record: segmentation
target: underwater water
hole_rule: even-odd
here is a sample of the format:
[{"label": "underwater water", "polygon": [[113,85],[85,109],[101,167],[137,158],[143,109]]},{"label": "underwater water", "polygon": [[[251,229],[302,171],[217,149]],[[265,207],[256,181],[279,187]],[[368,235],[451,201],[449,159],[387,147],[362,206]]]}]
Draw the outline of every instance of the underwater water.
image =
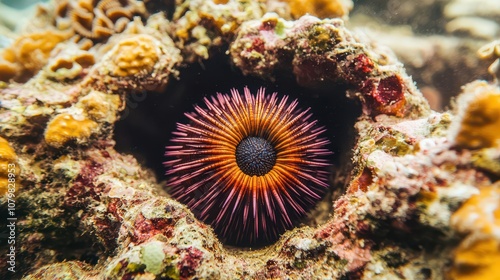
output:
[{"label": "underwater water", "polygon": [[0,0],[0,220],[0,279],[440,279],[494,279],[498,273],[497,262],[500,258],[498,231],[500,202],[500,90],[497,83],[500,70],[500,11],[496,0],[358,1],[344,0],[262,0],[258,1],[206,0],[84,0],[14,1]]}]

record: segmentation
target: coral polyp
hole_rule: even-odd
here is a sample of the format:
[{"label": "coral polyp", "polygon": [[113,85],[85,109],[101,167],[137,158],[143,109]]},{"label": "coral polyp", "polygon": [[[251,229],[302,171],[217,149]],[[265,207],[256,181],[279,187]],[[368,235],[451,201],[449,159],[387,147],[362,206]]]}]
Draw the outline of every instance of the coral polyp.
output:
[{"label": "coral polyp", "polygon": [[243,96],[234,88],[229,95],[219,93],[210,99],[204,98],[205,107],[195,106],[195,112],[185,114],[190,121],[187,125],[178,123],[171,145],[166,147],[167,186],[172,196],[189,207],[201,220],[212,225],[219,237],[228,244],[245,245],[265,244],[276,240],[280,234],[296,225],[322,197],[328,189],[328,156],[332,154],[327,148],[329,141],[324,136],[325,128],[318,125],[316,120],[312,120],[310,109],[304,110],[299,109],[297,100],[290,102],[288,96],[279,98],[276,92],[266,96],[264,88],[259,89],[256,95],[252,94],[249,89],[245,87]]}]

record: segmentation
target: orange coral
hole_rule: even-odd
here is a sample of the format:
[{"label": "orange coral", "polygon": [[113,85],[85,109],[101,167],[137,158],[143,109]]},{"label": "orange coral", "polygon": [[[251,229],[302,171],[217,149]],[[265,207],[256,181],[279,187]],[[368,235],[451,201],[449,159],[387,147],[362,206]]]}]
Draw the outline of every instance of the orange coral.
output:
[{"label": "orange coral", "polygon": [[111,94],[107,94],[100,92],[96,91],[92,91],[80,99],[76,106],[77,107],[82,109],[89,117],[89,118],[98,122],[106,122],[110,123],[115,122],[117,117],[117,113],[122,103],[119,95]]},{"label": "orange coral", "polygon": [[76,140],[78,142],[83,142],[88,139],[98,126],[97,123],[91,120],[83,118],[84,119],[76,119],[71,115],[67,113],[62,113],[53,118],[51,122],[48,125],[45,132],[45,141],[50,145],[55,147],[59,147],[63,146],[72,140]]},{"label": "orange coral", "polygon": [[159,55],[160,51],[158,45],[156,44],[157,40],[148,35],[136,35],[129,38],[127,38],[119,42],[110,52],[113,65],[110,70],[110,74],[113,76],[119,76],[121,77],[134,75],[139,73],[144,74],[150,73],[153,69],[155,64],[159,59]]},{"label": "orange coral", "polygon": [[39,70],[46,63],[50,53],[58,43],[64,41],[68,38],[68,34],[49,30],[44,32],[28,34],[20,37],[16,41],[11,48],[15,54],[15,61],[21,64],[23,68],[33,73]]},{"label": "orange coral", "polygon": [[463,110],[464,110],[459,129],[455,139],[455,144],[460,147],[476,149],[477,148],[481,148],[492,147],[500,145],[500,90],[497,88],[485,87],[483,88],[479,87],[475,89],[478,90]]},{"label": "orange coral", "polygon": [[[41,69],[46,64],[51,52],[57,44],[68,39],[71,34],[64,32],[52,30],[46,30],[45,32],[33,33],[20,36],[11,46],[3,50],[0,55],[4,61],[4,63],[0,64],[0,69],[3,69],[0,75],[0,80],[7,81],[12,78],[21,79],[31,76]],[[13,74],[15,70],[17,73]]]},{"label": "orange coral", "polygon": [[353,4],[350,0],[284,0],[289,3],[291,13],[294,18],[298,18],[306,14],[310,14],[317,17],[321,18],[325,18],[342,17],[347,15],[352,8]]},{"label": "orange coral", "polygon": [[47,76],[51,78],[56,80],[61,81],[69,79],[74,79],[82,75],[83,70],[90,67],[95,63],[95,59],[93,54],[87,51],[82,50],[75,45],[69,45],[65,44],[63,49],[54,58],[49,61],[47,69],[45,69]]},{"label": "orange coral", "polygon": [[19,70],[19,66],[13,62],[9,61],[4,58],[0,56],[0,81],[2,81],[6,82],[13,78],[18,74]]},{"label": "orange coral", "polygon": [[16,159],[17,161],[17,156],[15,152],[9,144],[7,140],[1,137],[0,138],[0,194],[2,196],[8,192],[13,192],[20,186],[15,183],[19,181],[14,178],[18,175],[19,168],[18,170]]},{"label": "orange coral", "polygon": [[463,204],[461,208],[455,212],[451,219],[452,226],[460,232],[469,234],[461,243],[455,251],[453,261],[453,266],[449,273],[449,278],[458,280],[481,279],[500,279],[500,266],[497,265],[500,261],[500,242],[498,234],[500,231],[500,182],[493,185],[481,188],[479,194],[475,195]]},{"label": "orange coral", "polygon": [[470,244],[466,244],[462,243],[455,252],[454,257],[454,265],[449,274],[449,279],[462,280],[473,280],[477,279],[486,280],[500,280],[500,266],[497,264],[500,263],[500,242],[492,238],[482,240],[477,240]]},{"label": "orange coral", "polygon": [[500,182],[499,182],[491,186],[481,188],[479,194],[473,196],[466,201],[454,214],[451,221],[453,226],[458,230],[462,232],[472,232],[481,235],[487,235],[492,234],[496,231],[500,231]]},{"label": "orange coral", "polygon": [[56,15],[56,24],[60,29],[71,28],[82,37],[91,39],[94,41],[101,41],[106,39],[115,33],[121,33],[125,28],[127,23],[131,21],[133,17],[138,15],[145,16],[146,12],[143,2],[132,0],[57,0],[55,9]]}]

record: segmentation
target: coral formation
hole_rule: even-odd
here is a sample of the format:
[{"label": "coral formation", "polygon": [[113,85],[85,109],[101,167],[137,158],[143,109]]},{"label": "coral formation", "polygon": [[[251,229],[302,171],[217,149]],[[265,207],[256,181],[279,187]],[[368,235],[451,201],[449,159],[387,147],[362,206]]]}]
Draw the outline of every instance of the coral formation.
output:
[{"label": "coral formation", "polygon": [[2,82],[8,81],[16,76],[19,70],[18,66],[14,63],[9,61],[4,58],[0,61],[0,81],[4,81]]},{"label": "coral formation", "polygon": [[57,44],[64,41],[69,38],[69,34],[67,33],[55,30],[48,30],[43,32],[27,34],[21,36],[7,48],[1,49],[0,56],[2,59],[0,62],[2,72],[0,72],[1,81],[7,81],[11,79],[24,80],[32,76],[46,64],[50,56],[50,54]]},{"label": "coral formation", "polygon": [[95,56],[91,53],[81,49],[75,44],[60,44],[54,51],[56,52],[47,64],[45,74],[47,77],[61,82],[75,79],[86,74],[85,72],[95,63]]},{"label": "coral formation", "polygon": [[155,29],[155,27],[167,23],[166,18],[159,16],[153,16],[149,19],[149,23],[152,27],[145,26],[139,21],[130,26],[130,28],[110,40],[107,51],[102,55],[100,64],[104,67],[93,67],[85,83],[101,90],[114,92],[116,88],[109,88],[113,81],[131,92],[137,92],[143,90],[156,91],[160,91],[165,87],[171,76],[175,76],[178,72],[177,67],[182,60],[179,50],[174,47],[174,43],[167,34],[162,34]]},{"label": "coral formation", "polygon": [[[472,81],[471,76],[477,76],[484,77],[488,75],[487,66],[492,62],[487,59],[481,60],[476,57],[475,52],[485,43],[478,41],[462,41],[445,36],[419,37],[415,34],[406,32],[402,33],[396,31],[388,32],[385,29],[376,31],[366,31],[372,40],[377,40],[377,44],[383,44],[389,46],[404,64],[406,69],[418,83],[421,90],[426,97],[430,102],[433,109],[441,111],[449,105],[451,97],[456,95],[460,90],[460,86],[464,84]],[[465,57],[465,61],[461,62],[457,61],[456,57]],[[468,71],[453,71],[465,67]],[[455,83],[455,81],[460,81],[463,83]]]},{"label": "coral formation", "polygon": [[74,140],[79,143],[85,143],[91,135],[96,129],[97,123],[91,120],[83,118],[76,118],[70,114],[66,113],[62,113],[54,117],[47,125],[45,133],[45,141],[50,145],[56,147],[60,147],[66,145],[69,141]]},{"label": "coral formation", "polygon": [[324,0],[315,0],[311,1],[303,0],[285,0],[289,3],[291,15],[295,18],[299,18],[304,15],[308,14],[322,18],[329,18],[342,17],[347,16],[349,12],[352,8],[353,4],[351,0],[336,0],[332,1]]},{"label": "coral formation", "polygon": [[134,16],[141,16],[145,17],[147,13],[142,1],[128,0],[56,0],[54,9],[55,15],[55,24],[57,28],[63,30],[70,29],[82,37],[90,39],[95,42],[97,42],[105,40],[115,33],[119,33],[123,31],[128,23],[132,20]]},{"label": "coral formation", "polygon": [[364,106],[364,110],[369,114],[375,115],[381,113],[401,116],[427,110],[425,103],[414,106],[406,100],[417,94],[410,81],[402,79],[402,66],[396,62],[383,60],[379,58],[383,54],[378,54],[358,43],[352,34],[343,26],[343,22],[338,19],[328,19],[322,20],[309,16],[305,16],[292,23],[279,18],[274,14],[267,14],[260,20],[248,21],[243,24],[237,38],[232,44],[230,50],[234,64],[241,68],[244,74],[257,76],[262,78],[273,79],[276,72],[286,72],[291,70],[299,85],[307,87],[319,87],[324,88],[341,84],[346,84],[358,95]]},{"label": "coral formation", "polygon": [[451,99],[460,91],[460,86],[473,81],[477,78],[484,79],[489,79],[487,68],[492,61],[481,61],[475,53],[482,46],[498,38],[500,27],[498,23],[500,12],[495,1],[487,0],[472,1],[466,0],[455,0],[443,1],[431,0],[419,3],[410,0],[392,1],[373,1],[359,0],[350,14],[349,26],[353,29],[358,28],[371,37],[376,44],[386,45],[394,51],[400,61],[404,63],[407,71],[418,84],[423,93],[438,102],[431,103],[431,107],[438,111],[446,109],[450,104]]},{"label": "coral formation", "polygon": [[[498,132],[498,84],[480,80],[464,86],[451,111],[434,112],[392,51],[380,44],[387,36],[373,37],[345,26],[343,19],[305,15],[294,20],[289,1],[144,1],[75,1],[55,1],[39,11],[29,26],[2,45],[0,97],[0,182],[5,182],[5,162],[16,161],[16,186],[23,186],[15,194],[15,248],[0,244],[0,279],[162,279],[440,279],[444,278],[469,279],[473,273],[486,279],[497,276],[498,244],[499,161]],[[320,203],[300,225],[285,231],[274,244],[261,248],[237,248],[224,246],[211,227],[195,218],[199,215],[165,193],[162,174],[149,170],[147,154],[138,145],[135,155],[117,149],[129,140],[118,133],[119,127],[130,126],[147,147],[172,128],[152,126],[146,117],[181,120],[177,101],[197,102],[210,93],[207,89],[186,92],[204,77],[224,76],[231,88],[237,83],[288,89],[314,111],[328,129],[325,133],[333,145],[331,188]],[[478,47],[487,43],[450,38],[404,40],[413,36],[411,32],[392,39],[415,65],[422,64],[430,81],[440,80],[451,84],[449,91],[456,95],[465,78],[454,81],[456,69],[465,69],[463,76],[473,81],[479,73],[498,72],[497,42],[492,43],[480,51],[484,65],[471,59]],[[415,33],[424,30],[435,17],[442,18],[444,6],[455,2],[427,1],[422,9],[434,13],[423,13],[414,1],[388,1],[399,14],[391,19],[392,23],[405,24],[420,17]],[[4,219],[12,205],[4,194],[0,198],[0,217]],[[207,73],[204,67],[215,64],[228,72]],[[130,100],[140,94],[147,96],[138,107]],[[437,21],[438,28],[445,34],[448,20]],[[15,251],[14,273],[7,254]],[[328,119],[330,111],[339,111],[338,118]],[[431,90],[442,91],[434,82],[429,84]],[[227,84],[210,80],[216,88]]]},{"label": "coral formation", "polygon": [[458,105],[457,119],[455,120],[456,132],[452,130],[452,141],[459,147],[464,147],[472,149],[496,147],[500,147],[500,130],[497,129],[500,127],[500,91],[498,87],[489,85],[485,82],[476,82],[467,85],[465,91],[470,94],[462,94],[457,101]]},{"label": "coral formation", "polygon": [[90,279],[98,277],[97,273],[91,271],[90,266],[84,263],[80,262],[62,262],[53,266],[52,269],[41,269],[35,273],[22,278],[27,280],[48,279],[57,279],[63,276],[67,279]]},{"label": "coral formation", "polygon": [[172,19],[175,23],[173,27],[173,38],[176,39],[176,44],[182,51],[186,62],[192,62],[209,58],[210,54],[216,48],[222,47],[230,42],[236,33],[239,26],[244,22],[248,20],[262,17],[268,10],[265,0],[249,1],[228,0],[224,5],[212,1],[198,0],[191,0],[177,6],[173,14]]},{"label": "coral formation", "polygon": [[159,58],[159,45],[157,41],[155,41],[153,37],[145,35],[137,35],[123,40],[118,43],[112,51],[110,51],[112,57],[112,62],[114,67],[110,69],[110,75],[123,77],[125,76],[144,75],[150,74]]},{"label": "coral formation", "polygon": [[86,113],[87,117],[91,120],[96,122],[113,123],[117,120],[117,114],[112,112],[116,112],[121,105],[120,97],[117,95],[113,95],[107,94],[97,91],[91,91],[86,95],[79,99],[78,103],[75,104],[75,108],[80,109]]},{"label": "coral formation", "polygon": [[500,181],[490,186],[482,186],[477,194],[470,198],[467,202],[463,204],[459,210],[454,213],[451,219],[451,225],[458,231],[467,235],[454,252],[453,261],[453,266],[449,273],[449,278],[461,280],[470,279],[493,279],[498,276],[499,272],[497,263],[500,259],[500,242],[499,238],[500,226]]}]

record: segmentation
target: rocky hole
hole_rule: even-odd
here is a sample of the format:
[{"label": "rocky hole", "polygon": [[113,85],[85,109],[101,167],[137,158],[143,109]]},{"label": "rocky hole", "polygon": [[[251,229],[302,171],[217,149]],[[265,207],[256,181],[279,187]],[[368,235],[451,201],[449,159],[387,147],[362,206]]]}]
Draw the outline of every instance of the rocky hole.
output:
[{"label": "rocky hole", "polygon": [[332,159],[333,166],[330,190],[325,197],[301,224],[315,226],[326,222],[332,212],[333,202],[345,189],[351,168],[350,163],[351,152],[355,141],[354,123],[361,114],[361,106],[356,100],[348,99],[345,95],[346,88],[341,85],[320,89],[310,89],[298,86],[293,76],[278,76],[274,82],[266,81],[257,78],[245,76],[237,69],[231,66],[226,55],[221,54],[213,59],[190,65],[182,69],[178,80],[172,79],[166,89],[162,93],[146,92],[141,92],[128,96],[126,108],[123,112],[121,120],[116,124],[114,138],[116,142],[116,149],[120,152],[134,155],[142,164],[155,172],[158,181],[164,185],[165,177],[164,159],[165,148],[171,138],[177,122],[186,123],[187,119],[183,113],[193,111],[193,104],[203,105],[203,97],[208,97],[218,92],[229,93],[231,88],[236,88],[242,92],[244,87],[248,86],[253,94],[261,87],[266,87],[266,93],[277,92],[281,95],[289,95],[292,100],[297,98],[302,109],[310,107],[314,117],[319,120],[319,124],[327,128],[326,135],[331,142],[329,149],[334,152]]}]

